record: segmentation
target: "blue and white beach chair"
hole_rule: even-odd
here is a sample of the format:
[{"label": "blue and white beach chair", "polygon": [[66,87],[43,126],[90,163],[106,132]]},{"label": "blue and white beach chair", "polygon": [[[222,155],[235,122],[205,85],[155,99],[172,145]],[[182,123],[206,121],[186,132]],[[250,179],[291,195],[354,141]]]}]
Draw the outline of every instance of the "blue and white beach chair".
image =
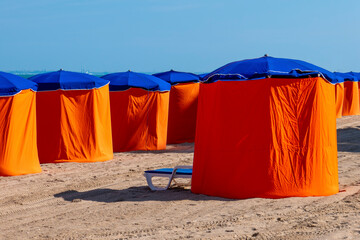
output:
[{"label": "blue and white beach chair", "polygon": [[[144,175],[151,190],[156,191],[163,190],[167,190],[170,186],[173,179],[178,178],[191,178],[192,176],[192,166],[177,166],[173,168],[165,168],[145,171]],[[166,177],[170,180],[169,181],[166,187],[155,187],[152,182],[152,177]]]}]

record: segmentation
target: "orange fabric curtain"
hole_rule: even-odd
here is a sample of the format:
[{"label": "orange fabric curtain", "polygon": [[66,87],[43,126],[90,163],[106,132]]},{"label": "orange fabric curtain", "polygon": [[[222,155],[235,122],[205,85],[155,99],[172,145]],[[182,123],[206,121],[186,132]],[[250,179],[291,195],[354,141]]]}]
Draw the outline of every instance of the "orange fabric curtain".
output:
[{"label": "orange fabric curtain", "polygon": [[335,86],[335,95],[336,101],[335,99],[336,109],[336,116],[337,118],[341,118],[343,113],[344,95],[344,83],[337,83]]},{"label": "orange fabric curtain", "polygon": [[198,98],[199,92],[199,83],[184,83],[171,86],[170,94],[169,115],[167,142],[169,144],[189,142],[194,142],[195,138],[196,123],[197,105]]},{"label": "orange fabric curtain", "polygon": [[84,90],[63,90],[40,92],[37,93],[37,110],[38,140],[39,158],[41,163],[76,162],[92,162],[109,160],[113,158],[110,109],[109,89],[108,84],[98,89]]},{"label": "orange fabric curtain", "polygon": [[11,176],[35,173],[41,172],[36,141],[37,137],[36,132],[36,93],[30,90],[23,90],[17,95],[9,97],[0,97],[0,137],[1,141],[0,150],[0,176]]},{"label": "orange fabric curtain", "polygon": [[360,114],[359,101],[359,91],[358,82],[346,81],[344,83],[344,94],[343,111],[342,115],[344,116],[353,115],[358,115]]},{"label": "orange fabric curtain", "polygon": [[114,151],[119,152],[139,150],[160,150],[166,148],[167,131],[169,100],[169,92],[157,92],[148,91],[138,88],[132,88],[125,91],[118,91],[110,92],[111,113],[113,140]]},{"label": "orange fabric curtain", "polygon": [[334,85],[330,84],[321,78],[287,79],[269,79],[246,81],[220,81],[209,84],[201,84],[199,97],[192,183],[191,191],[195,193],[231,198],[249,198],[256,197],[275,198],[297,196],[323,196],[338,193],[337,145],[335,107],[334,103],[335,95]]}]

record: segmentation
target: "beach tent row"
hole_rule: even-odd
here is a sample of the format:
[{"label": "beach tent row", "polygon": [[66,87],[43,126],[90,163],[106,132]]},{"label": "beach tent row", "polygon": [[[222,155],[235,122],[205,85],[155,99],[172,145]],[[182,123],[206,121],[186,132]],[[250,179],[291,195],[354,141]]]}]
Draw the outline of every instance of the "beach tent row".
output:
[{"label": "beach tent row", "polygon": [[113,158],[109,101],[108,81],[89,75],[59,70],[59,71],[37,75],[28,80],[11,74],[1,73],[1,85],[3,90],[7,92],[8,96],[2,94],[2,120],[0,124],[2,129],[1,133],[3,138],[0,151],[0,176],[10,176],[41,172],[40,163],[61,162],[73,161],[82,162],[104,161]]},{"label": "beach tent row", "polygon": [[[29,80],[7,73],[1,73],[0,83],[3,91],[0,99],[2,104],[1,125],[3,137],[0,164],[0,175],[9,176],[41,172],[39,163],[80,162],[88,162],[105,161],[113,158],[113,151],[149,150],[166,149],[168,117],[176,120],[170,125],[184,129],[190,128],[190,131],[183,131],[190,136],[183,133],[178,136],[174,136],[177,132],[173,132],[173,142],[194,141],[196,118],[184,124],[172,115],[192,114],[189,118],[196,117],[196,111],[197,93],[186,87],[193,83],[198,93],[199,78],[192,74],[170,71],[169,74],[179,77],[190,76],[184,83],[172,76],[169,83],[154,76],[131,72],[110,74],[99,78],[91,75],[61,70],[32,76]],[[173,93],[172,102],[175,107],[179,107],[178,111],[172,111],[169,117],[169,91],[172,85],[185,87]],[[165,79],[167,73],[163,73]]]},{"label": "beach tent row", "polygon": [[359,94],[360,86],[359,88],[360,73],[356,73],[352,72],[344,73],[334,72],[337,79],[335,93],[336,91],[336,118],[340,118],[343,116],[360,115],[360,101]]},{"label": "beach tent row", "polygon": [[[146,150],[165,148],[167,136],[174,141],[191,140],[191,136],[174,135],[166,134],[166,127],[159,130],[159,126],[170,125],[170,119],[174,118],[173,125],[181,116],[181,110],[177,117],[171,116],[168,109],[172,97],[176,105],[179,101],[169,93],[180,94],[191,92],[187,87],[191,84],[199,88],[196,116],[196,132],[191,192],[229,198],[246,198],[259,197],[272,198],[314,196],[326,196],[339,192],[337,161],[336,118],[341,108],[341,116],[358,114],[355,109],[359,105],[357,75],[351,73],[345,74],[333,73],[312,64],[298,60],[271,57],[266,56],[258,58],[232,62],[202,77],[203,83],[198,84],[198,80],[173,81],[175,71],[150,76],[132,72],[109,74],[89,84],[80,80],[76,86],[66,87],[65,80],[59,80],[47,85],[39,86],[55,75],[61,75],[64,71],[36,76],[30,79],[38,83],[38,92],[72,92],[65,98],[54,97],[54,105],[49,102],[39,109],[54,108],[56,100],[62,115],[51,119],[54,121],[59,119],[69,122],[81,115],[78,119],[86,119],[85,113],[96,115],[99,124],[89,124],[87,138],[72,136],[79,132],[83,134],[85,130],[74,129],[65,124],[64,138],[51,136],[47,137],[58,143],[57,149],[67,150],[65,155],[57,156],[59,161],[66,161],[66,156],[75,156],[86,153],[89,159],[102,160],[102,156],[112,157],[112,149],[99,145],[99,150],[91,149],[69,148],[64,145],[85,141],[91,141],[93,149],[98,147],[96,139],[104,139],[119,152],[142,148]],[[76,104],[84,104],[90,100],[94,106],[84,108],[82,113],[76,113]],[[62,128],[62,124],[55,124],[38,120],[38,125],[49,125],[51,129]],[[15,97],[28,88],[14,89]],[[110,81],[110,91],[87,92],[107,88]],[[186,100],[189,106],[196,104],[193,100]],[[104,98],[110,103],[97,104]],[[95,125],[102,125],[100,134]],[[348,94],[355,102],[348,102]],[[99,110],[103,104],[108,108]],[[46,116],[47,111],[37,116]],[[68,105],[69,110],[61,110]],[[34,92],[37,85],[32,85]],[[30,89],[31,96],[36,96]],[[160,80],[156,77],[161,77],[166,81]],[[103,129],[108,124],[108,130]],[[125,129],[118,126],[128,126]],[[36,134],[35,130],[29,133]]]}]

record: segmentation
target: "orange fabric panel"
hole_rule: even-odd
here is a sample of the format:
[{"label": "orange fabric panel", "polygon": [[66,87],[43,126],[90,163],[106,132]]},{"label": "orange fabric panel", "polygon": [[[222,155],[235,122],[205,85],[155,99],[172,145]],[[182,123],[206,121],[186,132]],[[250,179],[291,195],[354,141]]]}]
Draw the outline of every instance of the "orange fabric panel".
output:
[{"label": "orange fabric panel", "polygon": [[39,158],[41,163],[76,162],[92,162],[109,160],[113,158],[110,109],[109,87],[107,85],[98,89],[86,90],[72,90],[66,91],[62,90],[43,92],[37,92],[37,113]]},{"label": "orange fabric panel", "polygon": [[30,90],[23,90],[17,95],[9,97],[0,97],[0,139],[1,143],[0,148],[0,176],[11,176],[36,173],[41,172],[36,141],[37,137],[36,132],[36,93]]},{"label": "orange fabric panel", "polygon": [[291,79],[270,79],[247,81],[220,81],[209,84],[201,84],[199,97],[192,183],[191,191],[195,193],[231,198],[249,198],[256,197],[275,198],[297,196],[323,196],[338,193],[337,149],[335,107],[334,103],[335,95],[335,87],[321,78]]},{"label": "orange fabric panel", "polygon": [[169,113],[168,128],[167,143],[169,144],[189,142],[194,142],[195,138],[196,123],[197,105],[198,98],[199,92],[199,83],[184,83],[171,86],[170,94]]},{"label": "orange fabric panel", "polygon": [[344,83],[337,83],[335,86],[335,96],[336,112],[336,116],[337,118],[341,118],[343,113],[344,94]]},{"label": "orange fabric panel", "polygon": [[160,150],[166,148],[167,130],[169,99],[169,92],[154,92],[148,91],[138,88],[132,88],[128,90],[116,92],[110,92],[111,112],[114,151],[119,152],[139,150]]},{"label": "orange fabric panel", "polygon": [[344,83],[344,94],[343,111],[342,115],[344,116],[353,115],[358,115],[360,114],[359,101],[359,95],[358,82],[346,81]]}]

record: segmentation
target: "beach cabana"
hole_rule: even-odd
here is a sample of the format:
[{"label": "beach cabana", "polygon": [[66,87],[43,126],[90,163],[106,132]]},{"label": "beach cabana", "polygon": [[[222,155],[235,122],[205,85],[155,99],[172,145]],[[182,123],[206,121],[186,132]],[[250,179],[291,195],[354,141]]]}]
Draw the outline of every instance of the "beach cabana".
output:
[{"label": "beach cabana", "polygon": [[334,72],[335,77],[336,75],[335,92],[335,100],[336,116],[337,118],[341,118],[343,115],[344,94],[344,78],[343,74],[336,72]]},{"label": "beach cabana", "polygon": [[30,79],[38,84],[37,101],[37,108],[38,144],[39,158],[41,163],[75,162],[93,162],[111,160],[113,156],[111,129],[110,106],[108,81],[88,74],[59,70],[60,71],[50,72],[33,76]]},{"label": "beach cabana", "polygon": [[167,143],[171,144],[189,142],[194,142],[195,138],[196,121],[197,107],[197,103],[199,91],[199,76],[191,73],[181,72],[172,70],[166,72],[158,73],[153,75],[171,84],[170,96],[169,111],[168,128]]},{"label": "beach cabana", "polygon": [[271,198],[315,196],[326,196],[339,192],[338,181],[337,152],[334,74],[316,66],[302,61],[264,56],[260,58],[246,60],[230,63],[210,73],[204,78],[205,82],[201,84],[198,105],[197,123],[191,191],[195,193],[238,199],[258,197]]},{"label": "beach cabana", "polygon": [[343,90],[344,94],[343,103],[342,114],[343,116],[358,115],[360,114],[359,97],[359,84],[358,86],[359,79],[354,75],[350,73],[340,73],[336,72],[335,74],[343,78]]},{"label": "beach cabana", "polygon": [[36,141],[36,93],[37,85],[30,81],[9,73],[0,72],[0,159],[0,176],[11,176],[36,173],[41,172]]},{"label": "beach cabana", "polygon": [[[352,76],[354,81],[358,83],[357,86],[359,90],[360,91],[360,81],[359,83],[360,79],[360,73],[358,72],[348,72],[346,73]],[[359,103],[360,101],[360,92],[359,93]],[[355,85],[354,88],[356,88],[356,84],[353,85]],[[354,97],[356,97],[355,94]]]},{"label": "beach cabana", "polygon": [[168,116],[170,84],[154,76],[146,74],[128,71],[124,72],[114,73],[103,76],[102,78],[110,81],[110,92],[111,114],[113,142],[114,151],[119,152],[139,150],[161,150],[166,148]]}]

